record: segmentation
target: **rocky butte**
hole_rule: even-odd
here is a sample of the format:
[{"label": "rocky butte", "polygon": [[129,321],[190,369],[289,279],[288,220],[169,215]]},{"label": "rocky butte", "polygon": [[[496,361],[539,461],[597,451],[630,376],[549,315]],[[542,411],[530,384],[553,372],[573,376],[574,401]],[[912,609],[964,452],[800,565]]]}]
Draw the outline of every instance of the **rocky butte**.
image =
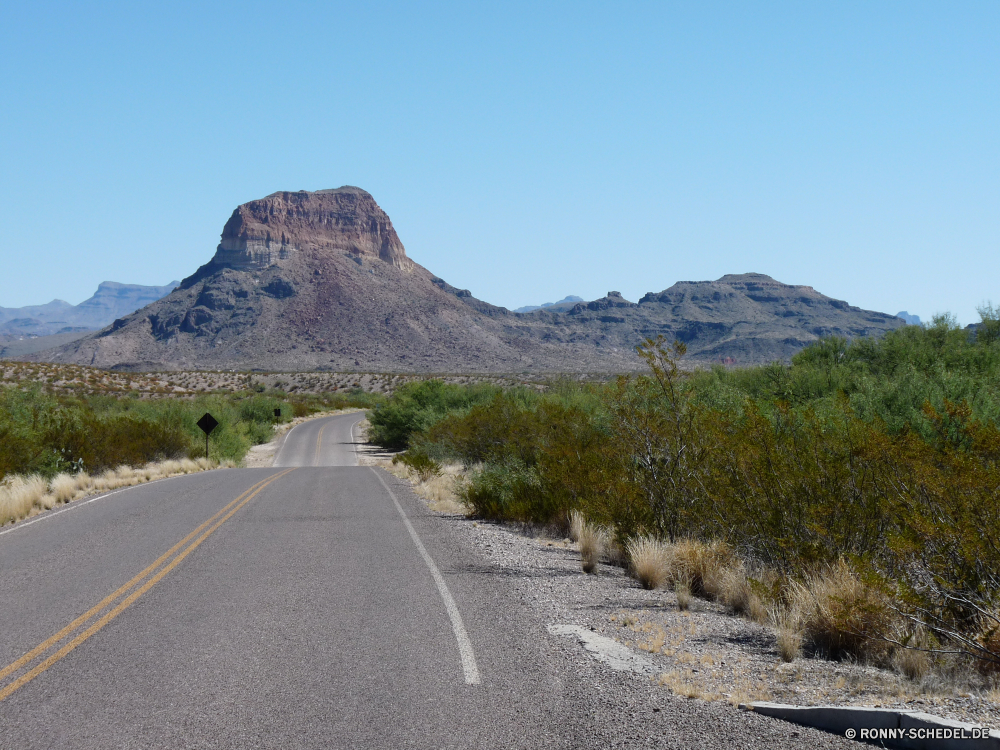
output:
[{"label": "rocky butte", "polygon": [[365,190],[348,186],[333,190],[281,192],[238,206],[226,224],[214,256],[168,296],[118,320],[100,332],[34,356],[38,359],[124,369],[194,368],[293,370],[325,369],[394,372],[607,372],[642,369],[633,347],[644,338],[660,334],[686,342],[692,362],[756,363],[783,359],[823,335],[863,336],[880,334],[904,323],[899,318],[853,307],[803,286],[789,286],[761,274],[729,275],[713,282],[684,282],[631,303],[615,291],[598,300],[519,314],[474,298],[469,291],[453,287],[409,258],[388,217]]}]

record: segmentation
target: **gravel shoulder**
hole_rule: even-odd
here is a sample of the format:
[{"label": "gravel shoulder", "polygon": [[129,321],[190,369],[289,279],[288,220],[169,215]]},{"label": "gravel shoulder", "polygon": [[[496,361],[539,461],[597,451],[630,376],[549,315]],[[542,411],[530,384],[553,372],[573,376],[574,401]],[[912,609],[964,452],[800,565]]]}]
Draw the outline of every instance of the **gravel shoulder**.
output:
[{"label": "gravel shoulder", "polygon": [[[463,515],[436,513],[424,502],[426,513],[435,518],[442,548],[455,550],[456,560],[438,560],[449,585],[456,581],[448,573],[474,570],[479,589],[456,589],[459,606],[484,597],[494,600],[490,608],[480,604],[463,612],[475,645],[481,637],[501,638],[508,627],[533,633],[536,640],[531,649],[543,662],[542,673],[554,675],[560,703],[557,733],[550,737],[526,737],[514,747],[621,748],[856,748],[856,744],[842,737],[743,711],[729,702],[688,699],[659,684],[658,675],[619,671],[592,657],[576,638],[551,633],[550,625],[577,625],[607,632],[607,614],[620,611],[623,578],[612,569],[596,577],[583,575],[571,548],[521,534],[515,530],[468,520]],[[392,477],[390,483],[407,506],[421,502],[404,479]],[[485,610],[499,613],[491,623],[469,618],[466,613]],[[515,667],[525,654],[513,655],[504,668]],[[550,702],[550,696],[539,696],[538,701]]]},{"label": "gravel shoulder", "polygon": [[[457,513],[440,513],[441,503],[424,497],[428,509],[448,518],[460,542],[470,546],[509,584],[512,594],[543,627],[552,624],[577,624],[626,646],[652,663],[650,676],[623,675],[598,664],[575,642],[569,650],[580,669],[586,665],[593,676],[595,690],[624,689],[632,702],[666,701],[686,714],[691,712],[763,731],[758,724],[735,706],[758,699],[800,705],[849,705],[917,710],[978,725],[1000,728],[1000,693],[971,691],[935,676],[917,684],[892,671],[865,665],[805,657],[786,664],[779,657],[773,628],[731,614],[721,605],[695,598],[689,611],[680,611],[673,592],[644,590],[619,567],[601,564],[595,576],[582,573],[578,546],[568,539],[552,538],[537,530],[472,521]],[[806,729],[785,724],[785,736],[805,738]],[[756,735],[740,732],[755,747]],[[845,740],[822,734],[824,742]],[[371,464],[387,463],[372,457]]]}]

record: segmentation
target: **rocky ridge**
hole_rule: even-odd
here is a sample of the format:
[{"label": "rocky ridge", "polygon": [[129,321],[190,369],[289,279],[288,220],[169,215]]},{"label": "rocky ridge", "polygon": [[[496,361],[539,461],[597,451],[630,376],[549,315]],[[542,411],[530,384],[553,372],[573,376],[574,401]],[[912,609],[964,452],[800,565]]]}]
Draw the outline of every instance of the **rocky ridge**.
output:
[{"label": "rocky ridge", "polygon": [[745,364],[783,359],[823,335],[863,336],[881,333],[904,323],[894,316],[862,310],[803,286],[786,285],[762,274],[729,275],[713,282],[682,282],[632,303],[615,291],[600,299],[518,314],[475,298],[469,290],[456,288],[410,259],[386,214],[367,192],[349,185],[335,190],[281,192],[238,206],[226,224],[214,256],[168,296],[119,319],[101,332],[34,356],[43,360],[124,369],[184,369],[351,370],[393,372],[604,372],[642,369],[633,347],[645,338],[660,335],[686,342],[691,361]]}]

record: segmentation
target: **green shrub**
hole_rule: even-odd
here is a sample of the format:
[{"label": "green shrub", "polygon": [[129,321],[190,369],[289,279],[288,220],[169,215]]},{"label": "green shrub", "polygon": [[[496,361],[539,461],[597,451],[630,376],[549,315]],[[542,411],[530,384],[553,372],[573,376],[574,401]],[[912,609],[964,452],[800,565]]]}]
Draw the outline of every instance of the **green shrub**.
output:
[{"label": "green shrub", "polygon": [[518,459],[512,457],[495,463],[491,463],[474,472],[459,494],[475,516],[494,520],[548,523],[555,519],[553,509],[547,506],[537,472]]},{"label": "green shrub", "polygon": [[433,476],[439,476],[442,471],[441,465],[422,450],[412,448],[406,452],[393,457],[392,462],[395,464],[400,463],[416,471],[421,480],[426,481]]},{"label": "green shrub", "polygon": [[464,386],[447,384],[440,380],[434,379],[404,384],[387,403],[378,404],[368,419],[371,425],[369,440],[391,450],[402,450],[407,447],[411,435],[426,430],[449,413],[464,410],[475,404],[492,398],[499,389],[486,385]]},{"label": "green shrub", "polygon": [[270,440],[276,423],[321,410],[365,406],[382,402],[382,396],[364,393],[344,394],[313,394],[287,399],[253,392],[219,393],[187,398],[142,399],[130,396],[71,396],[50,394],[36,386],[29,388],[0,387],[0,481],[6,475],[37,473],[49,478],[62,471],[98,471],[124,464],[136,465],[160,458],[204,455],[205,437],[196,423],[205,412],[211,413],[220,423],[210,436],[210,453],[214,459],[240,461],[252,445]]}]

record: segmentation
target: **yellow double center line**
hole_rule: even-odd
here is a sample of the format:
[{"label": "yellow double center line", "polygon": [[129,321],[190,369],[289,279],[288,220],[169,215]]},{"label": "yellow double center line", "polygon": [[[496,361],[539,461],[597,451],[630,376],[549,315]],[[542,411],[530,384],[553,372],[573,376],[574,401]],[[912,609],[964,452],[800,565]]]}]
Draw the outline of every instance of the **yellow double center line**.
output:
[{"label": "yellow double center line", "polygon": [[[293,470],[289,469],[255,484],[194,530],[140,573],[88,611],[17,660],[0,670],[0,702],[67,655],[119,615],[164,577],[223,524],[267,486]],[[3,681],[12,676],[13,680],[4,685]]]},{"label": "yellow double center line", "polygon": [[321,457],[322,439],[324,430],[327,425],[325,424],[320,427],[318,434],[314,459],[314,464],[317,466],[321,466]]}]

